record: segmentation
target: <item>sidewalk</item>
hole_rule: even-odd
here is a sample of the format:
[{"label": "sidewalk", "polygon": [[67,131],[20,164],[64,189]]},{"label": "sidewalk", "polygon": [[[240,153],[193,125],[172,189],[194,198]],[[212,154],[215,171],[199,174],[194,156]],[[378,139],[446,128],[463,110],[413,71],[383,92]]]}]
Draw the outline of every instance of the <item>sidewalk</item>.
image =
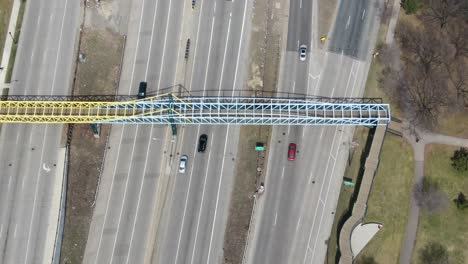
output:
[{"label": "sidewalk", "polygon": [[10,55],[13,45],[13,39],[10,35],[10,33],[14,36],[19,13],[20,3],[21,5],[20,0],[13,0],[13,5],[9,23],[8,30],[6,34],[5,42],[3,51],[2,60],[0,66],[4,68],[0,71],[0,83],[4,84],[0,88],[6,88],[7,84],[5,83],[5,79],[8,66],[10,57]]}]

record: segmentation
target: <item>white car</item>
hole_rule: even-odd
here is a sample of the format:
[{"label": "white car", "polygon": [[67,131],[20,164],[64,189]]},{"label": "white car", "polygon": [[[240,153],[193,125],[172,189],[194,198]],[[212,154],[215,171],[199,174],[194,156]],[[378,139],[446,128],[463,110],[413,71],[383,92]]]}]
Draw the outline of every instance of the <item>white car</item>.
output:
[{"label": "white car", "polygon": [[179,169],[179,173],[185,173],[186,168],[188,159],[188,156],[186,155],[182,155],[180,159]]},{"label": "white car", "polygon": [[306,60],[307,46],[305,44],[301,44],[299,49],[300,61],[304,61]]}]

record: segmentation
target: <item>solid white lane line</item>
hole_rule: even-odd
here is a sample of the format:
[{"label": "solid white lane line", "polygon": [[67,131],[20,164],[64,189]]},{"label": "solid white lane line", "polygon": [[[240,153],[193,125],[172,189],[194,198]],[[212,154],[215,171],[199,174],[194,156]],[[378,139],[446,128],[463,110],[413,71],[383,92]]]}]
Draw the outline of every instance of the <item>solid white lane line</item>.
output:
[{"label": "solid white lane line", "polygon": [[219,178],[219,182],[218,186],[216,199],[215,210],[214,214],[213,221],[210,238],[207,261],[206,263],[210,263],[210,261],[211,251],[213,238],[215,225],[216,225],[217,211],[218,207],[220,190],[222,181],[223,181],[224,171],[224,167],[227,149],[227,144],[229,137],[229,127],[230,125],[228,124],[227,128],[225,144],[224,145],[224,151],[221,169],[221,173]]},{"label": "solid white lane line", "polygon": [[296,233],[298,231],[302,217],[303,214],[300,214],[300,216],[296,225]]},{"label": "solid white lane line", "polygon": [[[314,219],[310,229],[310,231],[307,246],[307,248],[309,248],[312,235],[315,224],[317,218],[318,206],[317,206],[315,210],[314,216],[313,219]],[[337,128],[335,128],[334,137],[333,135],[332,145],[330,151],[332,151],[335,143],[335,139],[337,130]],[[322,193],[325,181],[326,180],[323,180],[320,188],[319,197],[320,199]],[[330,161],[330,156],[329,154],[326,169],[323,175],[325,175],[325,179],[328,171],[328,165]],[[305,251],[303,263],[306,263],[308,252],[308,250]],[[310,177],[309,182],[310,183],[312,179],[312,177]]]},{"label": "solid white lane line", "polygon": [[[130,173],[132,169],[134,163],[132,162],[131,161],[127,172],[127,178],[125,182],[124,193],[123,192],[122,204],[120,207],[119,211],[119,215],[117,224],[115,237],[113,240],[112,245],[112,249],[109,263],[113,263],[113,259],[115,251],[117,240],[119,233],[120,229],[120,225],[123,213],[126,198],[127,194],[128,186],[130,178],[131,178]],[[138,131],[140,126],[138,123],[136,126],[134,139],[131,153],[130,157],[133,157],[135,152],[136,141],[138,137]]]},{"label": "solid white lane line", "polygon": [[[128,250],[125,263],[128,263],[129,259],[132,249],[134,235],[136,224],[140,209],[140,205],[143,187],[145,183],[145,180],[144,180],[147,168],[149,157],[148,159],[151,145],[153,129],[154,125],[151,125],[150,132],[150,136],[148,140],[147,147],[146,156],[142,174],[142,178],[138,194],[138,198],[137,203],[135,215],[133,222],[132,228],[129,245],[129,250]],[[163,163],[161,160],[161,164]]]},{"label": "solid white lane line", "polygon": [[[146,67],[145,76],[144,80],[147,81],[148,76],[149,64],[151,59],[152,47],[154,37],[154,33],[156,21],[156,15],[158,10],[158,6],[159,0],[156,0],[154,15],[153,14],[152,28],[150,42],[149,49],[149,53]],[[159,89],[159,87],[156,88]],[[184,2],[185,4],[185,1]]]},{"label": "solid white lane line", "polygon": [[[191,166],[191,167],[188,186],[187,191],[187,195],[185,201],[184,209],[181,224],[181,226],[178,238],[176,254],[174,263],[177,264],[181,240],[182,233],[184,228],[184,223],[187,210],[189,195],[190,197],[190,189],[192,181],[193,171],[194,166]],[[193,155],[192,155],[194,162],[195,160],[196,154],[195,147],[193,150]],[[200,131],[200,125],[198,125],[197,134],[197,138],[199,137]],[[183,146],[184,135],[183,137],[182,135],[182,143],[181,145]],[[183,134],[185,131],[184,129]],[[210,152],[211,154],[211,149]]]},{"label": "solid white lane line", "polygon": [[[201,1],[200,10],[200,14],[198,23],[197,28],[197,32],[196,36],[194,54],[193,65],[196,65],[197,51],[198,44],[199,40],[199,36],[201,19],[201,14],[203,14],[203,3],[206,1]],[[190,79],[190,87],[187,87],[187,89],[192,90],[192,85],[194,73],[195,66],[194,68],[192,65],[192,69]]]},{"label": "solid white lane line", "polygon": [[237,78],[238,68],[239,64],[240,52],[242,50],[243,34],[245,22],[245,18],[247,6],[247,3],[250,1],[245,1],[244,10],[243,14],[241,31],[239,45],[237,60],[236,65],[234,78],[233,85],[233,91],[235,90]]},{"label": "solid white lane line", "polygon": [[230,29],[231,25],[231,21],[232,13],[230,13],[230,15],[229,19],[227,35],[226,42],[224,49],[224,52],[222,64],[221,75],[218,87],[218,90],[221,91],[221,87],[223,78],[225,64],[225,60],[227,51],[227,47],[229,40]]},{"label": "solid white lane line", "polygon": [[[209,165],[211,160],[211,151],[210,151],[208,156],[208,160],[207,167],[204,179],[200,208],[198,216],[195,234],[194,240],[194,244],[192,250],[190,263],[193,264],[194,262],[195,253],[198,235],[199,230],[199,226],[203,209],[204,198],[205,196],[206,184],[208,176],[208,172],[210,167]],[[210,146],[212,146],[212,142],[214,137],[214,134],[212,134],[210,142]]]},{"label": "solid white lane line", "polygon": [[138,52],[138,48],[140,41],[140,36],[143,18],[143,14],[145,2],[145,0],[143,0],[140,13],[140,21],[137,34],[137,42],[135,46],[135,52],[132,70],[130,82],[129,89],[128,91],[130,92],[132,85],[133,87],[133,82],[135,73],[136,63]]},{"label": "solid white lane line", "polygon": [[213,33],[214,26],[215,20],[215,18],[213,18],[212,23],[211,31],[210,36],[210,40],[208,50],[209,48],[208,52],[207,65],[204,80],[204,84],[203,82],[204,91],[206,88],[207,76],[208,76],[210,61],[211,49]]},{"label": "solid white lane line", "polygon": [[[172,0],[169,0],[169,7],[168,16],[166,24],[164,40],[163,47],[163,52],[161,62],[162,60],[162,65],[164,65],[164,61],[166,48],[167,39],[168,29],[170,18],[172,4]],[[160,67],[159,78],[158,85],[158,89],[161,87],[162,73],[164,67]]]}]

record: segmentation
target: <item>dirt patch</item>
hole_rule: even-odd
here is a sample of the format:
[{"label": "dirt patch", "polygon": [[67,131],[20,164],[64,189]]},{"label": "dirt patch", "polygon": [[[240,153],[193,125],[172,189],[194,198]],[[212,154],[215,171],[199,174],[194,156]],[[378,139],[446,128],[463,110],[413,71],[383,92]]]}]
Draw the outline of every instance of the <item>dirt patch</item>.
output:
[{"label": "dirt patch", "polygon": [[[265,126],[243,126],[240,130],[240,139],[238,153],[240,153],[236,163],[235,179],[224,243],[224,263],[241,263],[246,245],[251,218],[254,207],[254,200],[253,195],[265,176],[261,171],[265,171],[267,152],[260,153],[255,151],[256,142],[261,142],[267,144],[270,140],[272,128]],[[249,56],[249,78],[247,83],[248,88],[257,92],[270,91],[277,91],[278,73],[282,40],[282,23],[286,20],[281,20],[282,14],[281,5],[285,6],[285,1],[256,0],[254,6],[254,15],[252,19],[252,29]]]},{"label": "dirt patch", "polygon": [[[95,138],[89,125],[75,125],[71,140],[69,169],[68,173],[67,196],[65,223],[61,259],[61,263],[82,263],[93,211],[98,181],[101,171],[107,140],[111,126],[106,125],[101,128],[100,138]],[[84,55],[84,62],[78,62],[74,83],[73,91],[74,95],[115,94],[118,83],[120,71],[120,64],[123,50],[124,40],[123,36],[115,33],[108,28],[99,28],[85,25],[81,35],[79,52]]]}]

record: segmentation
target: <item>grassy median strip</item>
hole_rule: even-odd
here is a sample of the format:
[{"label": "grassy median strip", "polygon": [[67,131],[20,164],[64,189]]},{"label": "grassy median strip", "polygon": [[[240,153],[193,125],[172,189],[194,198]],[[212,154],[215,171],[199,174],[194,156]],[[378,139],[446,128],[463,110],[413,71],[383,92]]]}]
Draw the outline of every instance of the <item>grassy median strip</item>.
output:
[{"label": "grassy median strip", "polygon": [[450,159],[457,147],[441,145],[428,145],[426,148],[425,171],[425,180],[435,184],[443,194],[439,199],[447,199],[444,201],[435,201],[439,204],[445,205],[441,209],[433,211],[421,210],[416,243],[412,263],[419,263],[419,255],[422,248],[426,246],[429,242],[437,242],[443,246],[447,251],[449,258],[449,263],[458,264],[467,263],[468,257],[468,227],[467,223],[468,215],[468,208],[462,209],[458,209],[453,201],[457,197],[459,192],[463,192],[466,196],[468,193],[468,172],[458,172],[452,168]]},{"label": "grassy median strip", "polygon": [[21,27],[25,10],[26,4],[26,0],[21,0],[19,10],[17,21],[14,34],[13,43],[11,50],[8,66],[7,64],[7,70],[5,78],[5,83],[10,83],[11,81],[14,65],[18,46],[18,42],[20,35],[21,31]]},{"label": "grassy median strip", "polygon": [[413,155],[411,147],[404,139],[387,133],[383,146],[380,158],[380,163],[373,184],[368,203],[368,207],[364,222],[380,223],[384,226],[369,243],[358,256],[356,263],[359,263],[365,259],[373,258],[378,264],[395,263],[399,263],[399,254],[404,238],[410,203],[410,198],[413,181],[414,168]]},{"label": "grassy median strip", "polygon": [[4,45],[9,23],[9,21],[12,9],[13,4],[13,0],[0,0],[0,52],[0,62],[2,58]]}]

